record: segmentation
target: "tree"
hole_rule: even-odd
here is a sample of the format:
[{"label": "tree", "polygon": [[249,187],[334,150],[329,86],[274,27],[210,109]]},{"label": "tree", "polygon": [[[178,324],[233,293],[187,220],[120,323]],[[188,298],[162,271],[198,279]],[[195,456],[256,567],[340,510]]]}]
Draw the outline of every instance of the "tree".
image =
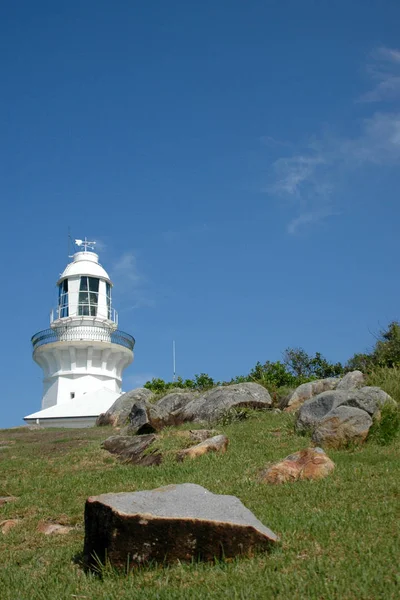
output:
[{"label": "tree", "polygon": [[252,380],[261,381],[264,383],[271,384],[277,387],[291,386],[296,384],[295,377],[287,370],[285,365],[279,361],[274,362],[266,361],[263,366],[259,361],[250,372],[249,376]]},{"label": "tree", "polygon": [[304,381],[312,379],[322,379],[341,375],[345,371],[341,363],[331,363],[317,351],[314,356],[309,356],[303,348],[287,348],[283,354],[284,363],[291,373],[296,377],[298,381]]},{"label": "tree", "polygon": [[400,364],[400,324],[394,321],[389,324],[386,330],[383,330],[380,334],[375,346],[373,354],[373,363],[380,366],[393,367]]}]

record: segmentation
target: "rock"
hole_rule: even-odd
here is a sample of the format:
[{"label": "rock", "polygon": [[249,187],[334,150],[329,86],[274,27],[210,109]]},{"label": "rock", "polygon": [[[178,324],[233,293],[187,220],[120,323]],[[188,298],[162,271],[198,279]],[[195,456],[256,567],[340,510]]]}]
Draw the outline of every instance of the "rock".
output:
[{"label": "rock", "polygon": [[321,393],[335,389],[339,385],[340,380],[336,378],[327,378],[302,384],[294,390],[287,400],[287,405],[285,409],[286,412],[296,412],[304,403],[306,401]]},{"label": "rock", "polygon": [[4,520],[0,522],[0,529],[3,534],[7,534],[13,528],[21,522],[21,520],[19,519],[7,519],[9,520]]},{"label": "rock", "polygon": [[336,390],[329,392],[325,392],[305,402],[300,408],[295,429],[300,432],[311,431],[314,442],[333,447],[340,447],[346,445],[350,442],[359,443],[364,441],[372,424],[372,417],[377,416],[382,406],[388,403],[396,405],[395,401],[380,388],[366,386],[360,389],[353,388],[348,390]]},{"label": "rock", "polygon": [[46,535],[52,535],[54,534],[63,535],[67,534],[75,528],[69,526],[65,526],[57,523],[40,521],[37,527],[37,531]]},{"label": "rock", "polygon": [[347,446],[349,442],[354,443],[361,443],[365,441],[373,421],[371,417],[366,411],[350,406],[340,405],[327,413],[318,423],[315,428],[312,435],[312,439],[315,443],[322,444],[326,447],[338,448]]},{"label": "rock", "polygon": [[321,479],[325,477],[334,470],[335,466],[333,462],[325,453],[321,448],[307,448],[286,457],[286,458],[263,471],[261,475],[261,481],[265,483],[276,484],[291,482],[304,479],[311,480]]},{"label": "rock", "polygon": [[378,387],[367,386],[357,390],[349,390],[348,397],[345,403],[348,406],[352,406],[364,410],[371,415],[375,415],[382,406],[386,404],[391,404],[395,407],[397,405],[396,401],[391,398],[388,394]]},{"label": "rock", "polygon": [[158,430],[165,426],[178,425],[182,423],[181,413],[183,408],[193,400],[200,396],[198,392],[194,392],[185,390],[176,390],[173,392],[168,394],[158,401],[154,406],[154,412],[150,415],[153,424]]},{"label": "rock", "polygon": [[12,502],[19,500],[19,498],[14,496],[1,496],[0,499],[0,506],[2,506],[7,503]]},{"label": "rock", "polygon": [[132,406],[128,418],[128,431],[130,435],[139,434],[139,435],[153,433],[157,430],[153,422],[153,418],[156,414],[156,408],[146,400],[141,400],[135,402]]},{"label": "rock", "polygon": [[148,448],[155,442],[157,436],[153,434],[149,434],[136,437],[128,436],[112,436],[102,442],[101,447],[109,451],[110,453],[117,454],[121,461],[138,465],[144,466],[159,465],[162,461],[162,455],[158,450],[154,449],[153,451],[147,452]]},{"label": "rock", "polygon": [[225,435],[217,435],[189,448],[182,450],[178,452],[176,457],[178,461],[182,461],[186,458],[192,459],[210,452],[216,452],[225,453],[227,449],[229,441]]},{"label": "rock", "polygon": [[199,485],[187,483],[179,485],[172,485],[148,491],[102,495],[88,498],[85,508],[85,531],[84,554],[86,564],[95,570],[99,559],[103,564],[107,558],[113,567],[125,569],[150,563],[168,563],[197,560],[211,561],[243,555],[251,556],[258,550],[267,551],[278,541],[277,536],[260,522],[236,497],[213,494]]},{"label": "rock", "polygon": [[331,392],[325,392],[305,402],[301,408],[298,415],[296,426],[297,431],[301,431],[313,430],[318,423],[331,411],[339,406],[345,406],[357,408],[366,412],[373,417],[385,403],[396,405],[396,402],[385,392],[379,388],[366,386],[360,389],[342,390],[335,390]]},{"label": "rock", "polygon": [[135,402],[147,401],[154,395],[152,391],[145,388],[138,388],[121,395],[114,403],[106,413],[102,413],[97,419],[96,424],[98,426],[106,425],[121,426],[125,425],[128,421],[128,417]]},{"label": "rock", "polygon": [[344,390],[340,391],[330,391],[324,392],[305,402],[300,408],[296,423],[296,430],[299,432],[312,431],[316,424],[331,410],[344,403],[348,397],[348,392]]},{"label": "rock", "polygon": [[270,395],[264,387],[255,383],[244,383],[225,386],[219,386],[214,388],[189,402],[184,408],[181,413],[182,422],[187,421],[192,421],[204,423],[215,422],[225,413],[230,409],[234,407],[245,407],[259,409],[269,409],[272,405],[272,400]]},{"label": "rock", "polygon": [[347,373],[339,382],[336,388],[338,390],[348,390],[356,388],[360,388],[363,387],[366,379],[365,375],[359,370],[355,370]]},{"label": "rock", "polygon": [[220,433],[215,430],[204,429],[201,429],[197,430],[190,430],[189,432],[189,436],[194,440],[200,442],[204,441],[219,434]]}]

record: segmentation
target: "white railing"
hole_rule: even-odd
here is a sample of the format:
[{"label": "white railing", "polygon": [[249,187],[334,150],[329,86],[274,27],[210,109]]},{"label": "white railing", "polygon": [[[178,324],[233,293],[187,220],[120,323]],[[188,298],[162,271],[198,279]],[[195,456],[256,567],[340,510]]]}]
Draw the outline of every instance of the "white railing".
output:
[{"label": "white railing", "polygon": [[136,341],[131,335],[119,330],[113,330],[101,327],[91,326],[62,326],[41,331],[35,334],[32,338],[33,350],[43,345],[58,342],[85,341],[106,342],[120,345],[132,350]]}]

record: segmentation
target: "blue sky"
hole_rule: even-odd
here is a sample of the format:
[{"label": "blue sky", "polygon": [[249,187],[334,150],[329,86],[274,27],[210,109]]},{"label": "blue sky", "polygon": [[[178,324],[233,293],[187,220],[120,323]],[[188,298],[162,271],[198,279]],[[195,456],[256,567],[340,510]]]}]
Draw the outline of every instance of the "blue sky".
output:
[{"label": "blue sky", "polygon": [[216,0],[197,3],[180,0],[140,2],[94,0],[61,2],[19,0],[0,6],[0,174],[3,293],[0,298],[3,317],[1,427],[18,425],[24,415],[39,410],[42,390],[41,371],[31,358],[30,335],[48,327],[48,313],[56,298],[55,282],[67,262],[67,233],[98,240],[100,259],[115,281],[114,302],[120,314],[120,327],[137,338],[135,362],[126,370],[125,390],[153,376],[172,378],[171,341],[177,340],[177,371],[185,378],[204,371],[221,380],[246,372],[259,360],[278,360],[286,346],[302,346],[309,352],[321,351],[328,359],[342,361],[373,344],[372,333],[399,316],[400,285],[398,263],[400,132],[400,5],[398,1]]}]

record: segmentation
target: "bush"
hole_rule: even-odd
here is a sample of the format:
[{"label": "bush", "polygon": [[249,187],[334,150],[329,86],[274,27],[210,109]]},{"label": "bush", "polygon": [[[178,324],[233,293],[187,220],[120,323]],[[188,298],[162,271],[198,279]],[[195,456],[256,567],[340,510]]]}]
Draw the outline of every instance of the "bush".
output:
[{"label": "bush", "polygon": [[376,386],[381,388],[400,404],[400,366],[391,368],[387,367],[376,367],[368,374],[367,385],[372,386]]},{"label": "bush", "polygon": [[400,428],[400,411],[399,407],[388,403],[381,408],[380,413],[374,420],[374,422],[369,432],[368,438],[376,442],[381,445],[388,445],[397,435]]}]

